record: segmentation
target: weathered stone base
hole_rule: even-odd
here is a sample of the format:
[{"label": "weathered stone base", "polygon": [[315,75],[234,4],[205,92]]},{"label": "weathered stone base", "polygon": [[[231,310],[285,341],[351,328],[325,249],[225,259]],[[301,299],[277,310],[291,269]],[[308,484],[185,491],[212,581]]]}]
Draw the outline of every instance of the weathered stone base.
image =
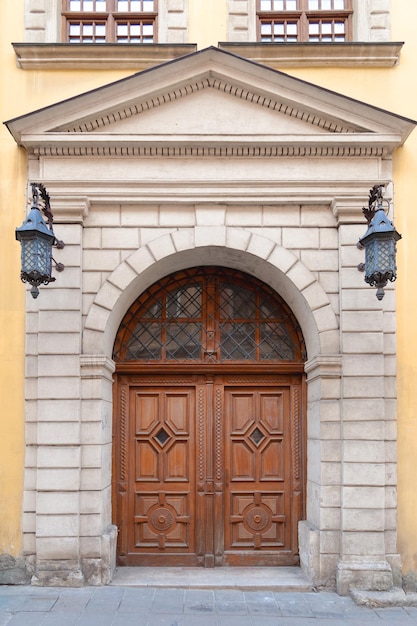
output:
[{"label": "weathered stone base", "polygon": [[318,530],[311,524],[308,521],[304,520],[299,523],[298,529],[299,531],[299,543],[300,565],[303,572],[314,585],[319,584],[320,574],[319,560],[320,554],[320,535]]},{"label": "weathered stone base", "polygon": [[320,547],[320,531],[308,521],[304,520],[299,523],[299,543],[300,565],[303,572],[315,588],[335,588],[334,564],[334,560],[327,558],[321,554]]},{"label": "weathered stone base", "polygon": [[101,536],[101,556],[93,557],[82,557],[78,560],[49,560],[37,561],[34,574],[31,579],[31,584],[35,586],[80,587],[84,585],[97,586],[105,585],[111,582],[115,568],[116,558],[117,527],[113,525]]},{"label": "weathered stone base", "polygon": [[402,586],[405,592],[413,593],[417,593],[417,575],[415,571],[408,571],[406,572],[405,572],[402,578]]},{"label": "weathered stone base", "polygon": [[24,557],[14,557],[8,554],[0,554],[0,585],[20,585],[29,584],[33,573],[33,567],[29,559],[25,559]]},{"label": "weathered stone base", "polygon": [[60,560],[45,560],[37,563],[35,572],[31,580],[31,585],[36,586],[65,587],[82,587],[85,583],[83,574],[81,571],[79,563],[71,560],[66,561]]},{"label": "weathered stone base", "polygon": [[383,608],[399,606],[417,606],[417,593],[406,593],[402,588],[395,588],[389,591],[384,591],[380,592],[376,591],[366,591],[358,589],[351,589],[350,594],[355,603],[361,606],[366,606],[369,608]]},{"label": "weathered stone base", "polygon": [[112,581],[116,563],[117,526],[113,525],[101,536],[102,558],[81,558],[81,569],[84,576],[85,584],[93,586],[107,585]]},{"label": "weathered stone base", "polygon": [[359,561],[357,562],[343,562],[339,563],[337,569],[336,590],[341,595],[348,595],[352,588],[358,588],[369,591],[389,591],[393,589],[393,578],[392,569],[387,561],[376,562],[370,561]]}]

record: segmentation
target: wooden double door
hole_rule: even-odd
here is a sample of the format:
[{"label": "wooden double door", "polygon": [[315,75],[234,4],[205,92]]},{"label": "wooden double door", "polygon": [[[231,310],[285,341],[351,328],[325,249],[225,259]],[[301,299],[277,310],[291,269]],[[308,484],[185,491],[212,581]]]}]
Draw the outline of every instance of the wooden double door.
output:
[{"label": "wooden double door", "polygon": [[114,478],[113,495],[115,522],[119,528],[118,564],[151,566],[292,565],[298,563],[297,524],[304,516],[304,407],[302,374],[220,374],[204,372],[190,374],[119,374],[117,380],[114,449]]}]

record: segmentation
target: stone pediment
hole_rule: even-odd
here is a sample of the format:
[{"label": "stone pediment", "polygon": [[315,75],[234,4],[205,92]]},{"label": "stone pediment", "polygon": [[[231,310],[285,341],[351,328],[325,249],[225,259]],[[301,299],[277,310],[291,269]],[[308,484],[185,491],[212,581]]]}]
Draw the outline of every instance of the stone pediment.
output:
[{"label": "stone pediment", "polygon": [[139,73],[127,78],[6,122],[17,143],[35,154],[84,154],[195,156],[336,155],[352,156],[367,155],[382,156],[390,153],[404,141],[415,125],[413,121],[343,96],[216,48],[209,48]]}]

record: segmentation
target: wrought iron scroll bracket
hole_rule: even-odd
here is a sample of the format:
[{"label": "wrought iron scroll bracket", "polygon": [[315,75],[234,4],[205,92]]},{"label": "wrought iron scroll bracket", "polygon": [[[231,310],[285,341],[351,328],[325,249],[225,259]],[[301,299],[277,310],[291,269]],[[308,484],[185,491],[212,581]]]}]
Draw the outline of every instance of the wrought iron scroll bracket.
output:
[{"label": "wrought iron scroll bracket", "polygon": [[[54,219],[51,207],[49,194],[42,183],[31,183],[32,192],[33,206],[41,209],[47,220],[47,224],[50,231],[54,234],[53,247],[59,249],[63,249],[66,245],[63,241],[56,238],[53,228],[53,223]],[[65,267],[62,263],[58,262],[52,257],[56,271],[60,272],[64,271]]]}]

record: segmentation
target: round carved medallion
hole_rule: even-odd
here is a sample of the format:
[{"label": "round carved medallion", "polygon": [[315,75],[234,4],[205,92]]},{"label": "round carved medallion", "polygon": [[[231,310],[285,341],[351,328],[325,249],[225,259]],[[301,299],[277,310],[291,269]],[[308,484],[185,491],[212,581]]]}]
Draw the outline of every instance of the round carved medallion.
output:
[{"label": "round carved medallion", "polygon": [[263,530],[270,524],[271,520],[271,516],[263,507],[255,506],[250,508],[244,516],[244,523],[250,530],[255,532],[259,532]]},{"label": "round carved medallion", "polygon": [[170,510],[164,507],[159,507],[153,510],[150,516],[150,522],[155,529],[159,531],[165,531],[169,529],[173,525],[174,521],[174,516]]}]

